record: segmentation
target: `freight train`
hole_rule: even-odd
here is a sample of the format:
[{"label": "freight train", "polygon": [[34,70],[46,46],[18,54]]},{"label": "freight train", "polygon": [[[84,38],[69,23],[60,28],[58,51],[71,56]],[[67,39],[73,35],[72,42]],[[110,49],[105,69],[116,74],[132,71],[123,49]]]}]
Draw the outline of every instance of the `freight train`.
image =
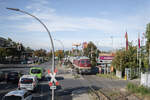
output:
[{"label": "freight train", "polygon": [[83,74],[87,74],[91,72],[91,66],[90,59],[88,57],[82,56],[80,57],[70,57],[69,60],[72,64],[76,70],[78,72],[76,73]]}]

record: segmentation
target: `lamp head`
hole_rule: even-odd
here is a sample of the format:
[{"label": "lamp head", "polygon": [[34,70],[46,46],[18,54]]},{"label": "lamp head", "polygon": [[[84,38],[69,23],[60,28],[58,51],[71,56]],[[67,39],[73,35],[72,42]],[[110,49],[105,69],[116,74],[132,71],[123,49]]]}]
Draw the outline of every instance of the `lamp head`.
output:
[{"label": "lamp head", "polygon": [[7,9],[16,11],[20,11],[20,9],[16,8],[5,8]]}]

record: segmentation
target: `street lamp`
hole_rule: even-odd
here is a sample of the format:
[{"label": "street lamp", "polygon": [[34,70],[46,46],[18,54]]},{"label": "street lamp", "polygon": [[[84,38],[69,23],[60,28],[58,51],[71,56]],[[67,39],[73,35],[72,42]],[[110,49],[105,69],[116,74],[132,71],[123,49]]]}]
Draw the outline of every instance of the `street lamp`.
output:
[{"label": "street lamp", "polygon": [[[7,9],[20,12],[28,15],[34,18],[42,24],[48,33],[51,43],[52,47],[52,73],[54,73],[55,65],[55,57],[54,50],[54,46],[51,34],[50,33],[50,32],[46,26],[40,19],[33,15],[25,11],[21,10],[17,8],[5,8]],[[52,89],[52,100],[54,100],[54,89]]]},{"label": "street lamp", "polygon": [[53,39],[59,42],[62,46],[64,52],[64,46],[62,41],[61,40]]},{"label": "street lamp", "polygon": [[[59,42],[62,46],[63,48],[63,53],[65,57],[64,50],[64,46],[62,41],[61,40],[53,39]],[[60,59],[59,60],[60,62]]]}]

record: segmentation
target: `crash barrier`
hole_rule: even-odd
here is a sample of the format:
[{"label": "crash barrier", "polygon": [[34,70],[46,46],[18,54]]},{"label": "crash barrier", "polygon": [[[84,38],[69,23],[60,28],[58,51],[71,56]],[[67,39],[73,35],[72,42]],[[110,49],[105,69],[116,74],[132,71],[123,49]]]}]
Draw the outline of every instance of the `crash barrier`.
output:
[{"label": "crash barrier", "polygon": [[35,66],[35,64],[0,64],[0,69],[7,68],[24,68],[29,67],[29,68],[33,66]]}]

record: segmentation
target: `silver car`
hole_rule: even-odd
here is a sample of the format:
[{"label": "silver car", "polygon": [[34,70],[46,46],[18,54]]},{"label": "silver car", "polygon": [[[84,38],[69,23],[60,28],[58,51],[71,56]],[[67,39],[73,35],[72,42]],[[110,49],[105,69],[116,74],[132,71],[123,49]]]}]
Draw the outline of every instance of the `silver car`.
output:
[{"label": "silver car", "polygon": [[25,90],[14,90],[16,91],[12,91],[8,93],[4,96],[2,100],[32,100],[32,95],[29,91]]}]

